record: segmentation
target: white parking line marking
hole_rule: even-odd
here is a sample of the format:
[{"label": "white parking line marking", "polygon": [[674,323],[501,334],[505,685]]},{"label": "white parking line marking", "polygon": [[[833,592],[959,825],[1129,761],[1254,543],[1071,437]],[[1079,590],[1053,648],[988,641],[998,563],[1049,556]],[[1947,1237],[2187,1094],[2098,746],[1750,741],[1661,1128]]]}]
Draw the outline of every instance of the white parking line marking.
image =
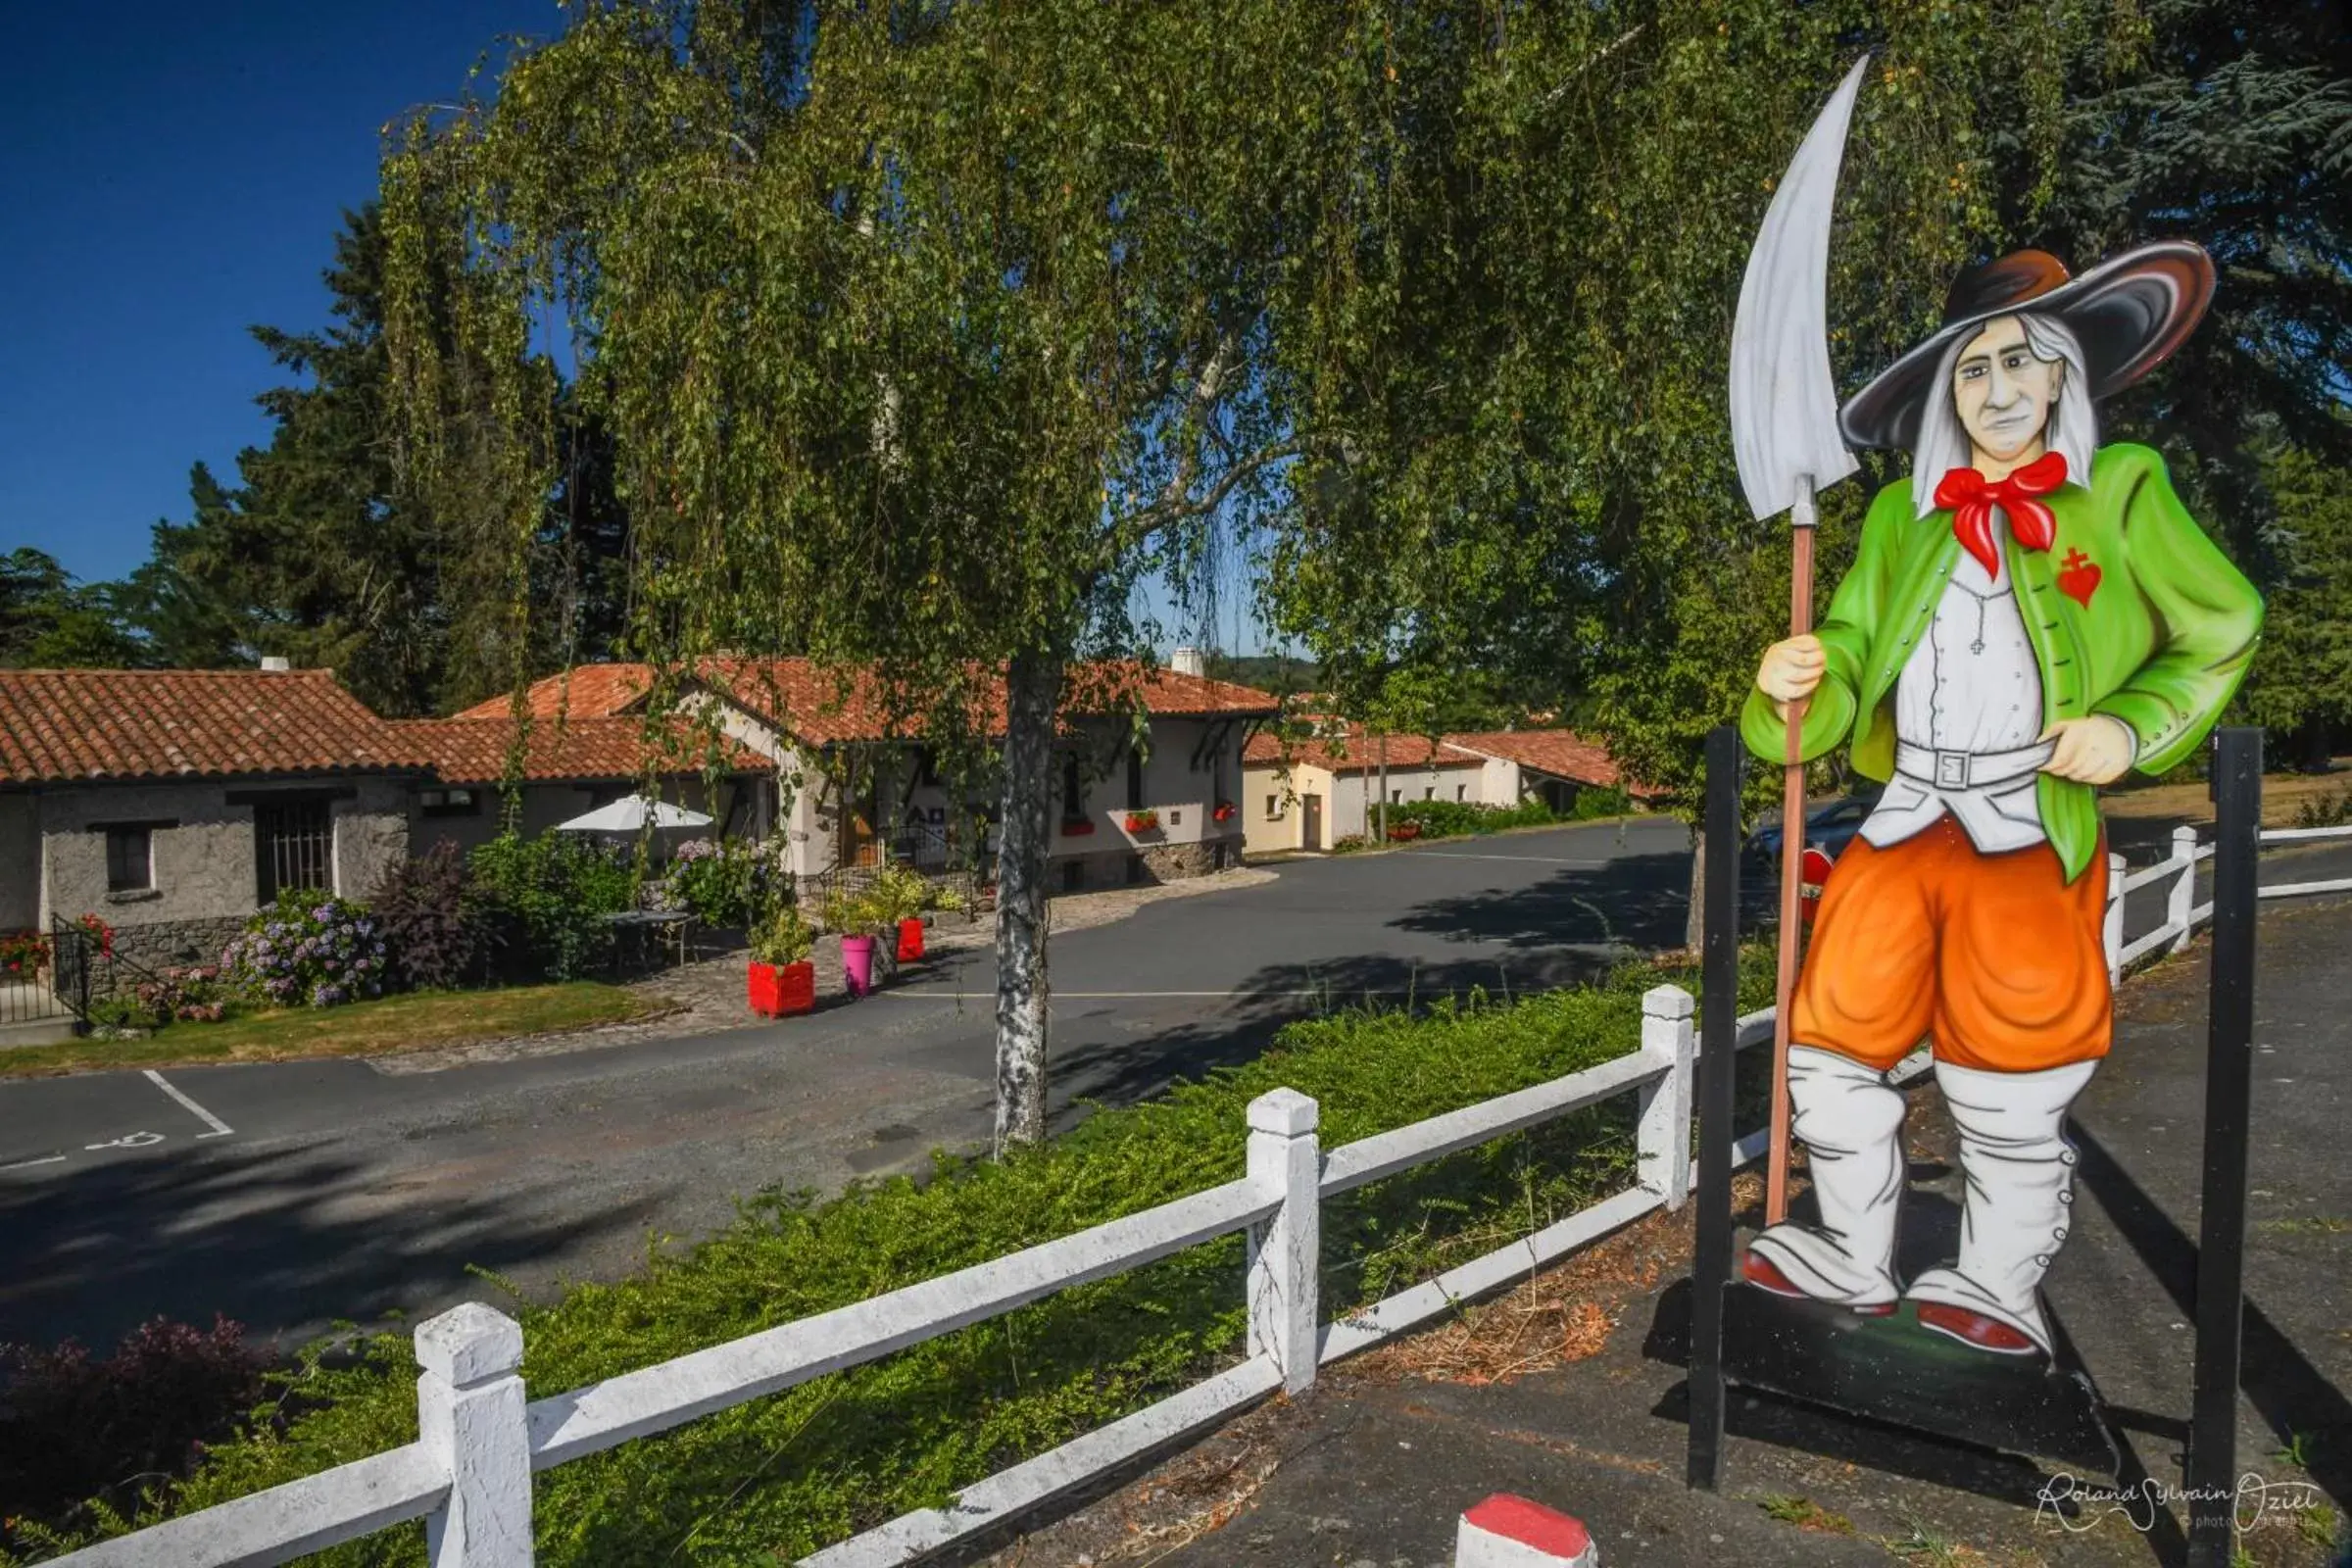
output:
[{"label": "white parking line marking", "polygon": [[208,1138],[232,1135],[233,1130],[178,1089],[171,1084],[157,1070],[149,1069],[143,1074],[167,1095],[210,1126],[214,1131],[197,1136],[198,1141]]},{"label": "white parking line marking", "polygon": [[41,1158],[19,1161],[0,1166],[0,1172],[5,1172],[65,1161],[68,1156],[62,1153]]},{"label": "white parking line marking", "polygon": [[98,1151],[120,1148],[127,1149],[149,1147],[166,1141],[166,1136],[142,1130],[119,1139],[85,1146],[85,1151]]}]

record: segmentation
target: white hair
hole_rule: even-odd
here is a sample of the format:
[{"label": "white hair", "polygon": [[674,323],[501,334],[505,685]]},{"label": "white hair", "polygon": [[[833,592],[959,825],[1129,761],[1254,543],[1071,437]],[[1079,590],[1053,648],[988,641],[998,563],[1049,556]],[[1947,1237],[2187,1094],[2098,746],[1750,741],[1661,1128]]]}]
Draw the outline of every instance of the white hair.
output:
[{"label": "white hair", "polygon": [[[2045,447],[2065,457],[2070,484],[2087,485],[2097,441],[2096,423],[2083,352],[2077,336],[2057,317],[2017,312],[2029,350],[2042,363],[2062,363],[2066,367],[2061,388],[2044,433]],[[1945,350],[1929,386],[1913,460],[1914,496],[1917,514],[1923,516],[1936,510],[1935,492],[1946,471],[1974,465],[1973,445],[1954,403],[1953,375],[1962,353],[1987,322],[1958,335]]]}]

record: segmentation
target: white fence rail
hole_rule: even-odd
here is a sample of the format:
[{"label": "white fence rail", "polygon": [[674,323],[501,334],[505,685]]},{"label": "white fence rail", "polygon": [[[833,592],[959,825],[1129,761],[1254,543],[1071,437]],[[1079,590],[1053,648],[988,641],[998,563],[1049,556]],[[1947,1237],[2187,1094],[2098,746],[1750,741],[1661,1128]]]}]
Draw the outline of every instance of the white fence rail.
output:
[{"label": "white fence rail", "polygon": [[[1251,1102],[1244,1179],[963,1270],[534,1402],[523,1399],[520,1327],[492,1308],[471,1302],[417,1326],[419,1442],[58,1558],[74,1568],[264,1568],[413,1519],[425,1519],[432,1568],[527,1568],[532,1561],[531,1474],[990,1319],[1068,1287],[1106,1277],[1240,1230],[1249,1234],[1247,1359],[1198,1385],[963,1490],[951,1506],[908,1514],[803,1559],[802,1568],[889,1568],[976,1534],[1278,1391],[1308,1388],[1319,1367],[1423,1323],[1660,1207],[1678,1208],[1690,1191],[1695,1005],[1687,991],[1664,985],[1646,993],[1638,1051],[1560,1079],[1325,1152],[1318,1147],[1316,1102],[1285,1088]],[[1323,1200],[1631,1091],[1639,1096],[1637,1185],[1505,1247],[1327,1324],[1321,1316],[1317,1256]],[[2196,863],[2212,855],[2185,827],[2175,834],[2172,857],[2133,874],[2112,860],[2106,949],[2114,972],[2148,953],[2181,946],[2212,909],[2192,903]],[[2127,946],[2121,941],[2124,897],[2167,881],[2167,922]],[[2266,887],[2264,897],[2352,890],[2345,879]],[[1768,1009],[1740,1018],[1740,1049],[1770,1038]],[[2264,843],[2352,835],[2342,829],[2266,831]],[[1735,1145],[1736,1161],[1758,1158],[1768,1136],[1759,1130]],[[1928,1065],[1924,1049],[1895,1069],[1899,1081]]]},{"label": "white fence rail", "polygon": [[[2121,855],[2110,855],[2105,945],[2111,980],[2119,980],[2126,969],[2147,956],[2177,952],[2187,944],[2197,927],[2211,921],[2213,905],[2194,903],[2196,867],[2216,855],[2213,846],[2199,844],[2195,827],[2183,826],[2175,829],[2169,856],[2136,871],[2129,871]],[[2161,924],[2128,943],[2123,940],[2125,900],[2129,894],[2167,882],[2167,916]],[[2323,827],[2262,829],[2258,840],[2263,846],[2352,839],[2352,825]],[[2352,893],[2352,877],[2258,886],[2257,898],[2274,899],[2325,894]]]}]

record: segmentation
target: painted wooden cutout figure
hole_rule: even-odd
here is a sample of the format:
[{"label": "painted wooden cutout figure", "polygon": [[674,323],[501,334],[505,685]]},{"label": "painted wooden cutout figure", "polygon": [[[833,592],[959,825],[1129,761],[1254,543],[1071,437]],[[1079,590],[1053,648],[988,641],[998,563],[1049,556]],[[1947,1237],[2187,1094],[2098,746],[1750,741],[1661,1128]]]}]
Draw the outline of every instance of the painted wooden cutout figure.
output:
[{"label": "painted wooden cutout figure", "polygon": [[[1849,742],[1855,771],[1886,782],[1882,799],[1827,881],[1790,1012],[1787,1085],[1794,1135],[1807,1146],[1818,1222],[1774,1222],[1753,1239],[1740,1268],[1749,1285],[1881,1315],[1911,1299],[1921,1325],[1986,1351],[2033,1356],[2052,1349],[2037,1288],[2071,1230],[2075,1152],[2061,1133],[2065,1113],[2110,1047],[2113,1005],[2101,936],[2108,874],[2094,790],[2132,769],[2159,774],[2192,755],[2244,676],[2262,620],[2260,598],[2182,508],[2157,453],[2137,445],[2098,446],[2096,402],[2149,372],[2194,329],[2214,288],[2212,263],[2196,245],[2163,241],[2112,259],[2077,278],[2047,254],[2024,250],[1964,274],[1949,293],[1942,326],[1845,404],[1838,422],[1852,445],[1910,451],[1914,471],[1875,497],[1855,558],[1817,631],[1779,642],[1766,652],[1740,720],[1747,746],[1777,763],[1787,755],[1789,705],[1802,701],[1797,749],[1807,761]],[[1905,1101],[1885,1074],[1926,1037],[1958,1135],[1967,1192],[1957,1259],[1904,1283],[1894,1269]]]}]

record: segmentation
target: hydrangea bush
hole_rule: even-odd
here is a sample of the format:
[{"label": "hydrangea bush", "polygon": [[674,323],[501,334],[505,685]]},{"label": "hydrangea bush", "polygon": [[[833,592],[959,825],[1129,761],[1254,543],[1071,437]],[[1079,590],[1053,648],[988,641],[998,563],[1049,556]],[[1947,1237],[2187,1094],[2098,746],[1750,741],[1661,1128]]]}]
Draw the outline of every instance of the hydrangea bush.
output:
[{"label": "hydrangea bush", "polygon": [[229,943],[221,957],[221,973],[230,983],[253,996],[282,1005],[330,1006],[382,994],[387,974],[387,948],[377,922],[361,906],[315,890],[281,891],[274,905],[251,917],[244,933]]},{"label": "hydrangea bush", "polygon": [[708,926],[748,928],[775,903],[786,884],[777,855],[783,845],[780,837],[766,846],[731,838],[716,840],[698,838],[679,845],[662,884],[662,906],[685,910]]}]

